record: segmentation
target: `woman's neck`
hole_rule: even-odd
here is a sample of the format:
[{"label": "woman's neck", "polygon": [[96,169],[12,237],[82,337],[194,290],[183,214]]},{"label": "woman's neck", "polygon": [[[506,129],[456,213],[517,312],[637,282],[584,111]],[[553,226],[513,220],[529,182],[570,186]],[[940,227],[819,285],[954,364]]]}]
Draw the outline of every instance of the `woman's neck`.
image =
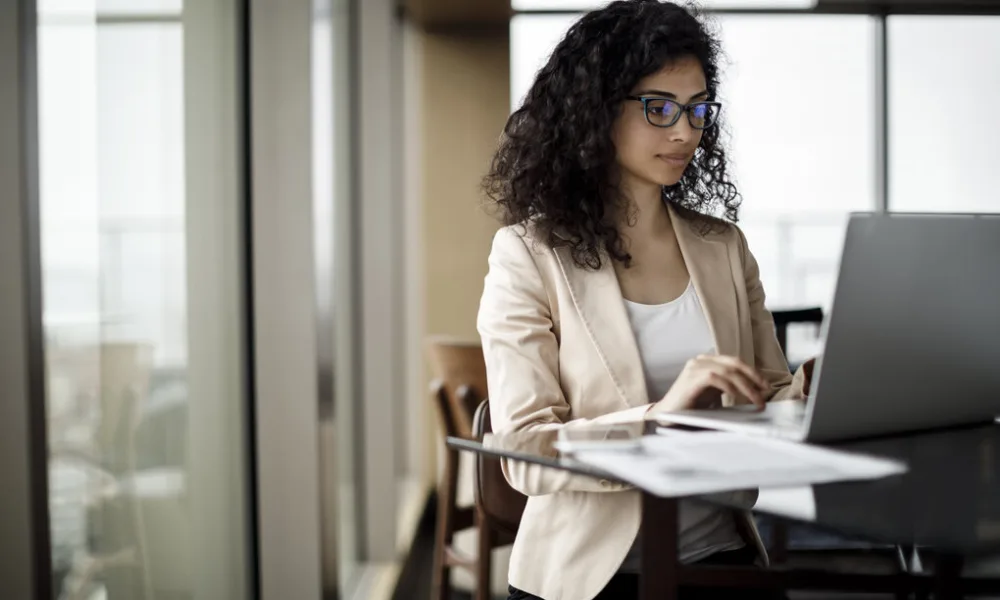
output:
[{"label": "woman's neck", "polygon": [[628,210],[619,220],[619,227],[622,234],[630,241],[630,245],[641,244],[646,240],[661,235],[665,231],[672,229],[670,216],[662,197],[662,190],[659,185],[646,185],[638,186],[623,186],[622,193],[628,201]]}]

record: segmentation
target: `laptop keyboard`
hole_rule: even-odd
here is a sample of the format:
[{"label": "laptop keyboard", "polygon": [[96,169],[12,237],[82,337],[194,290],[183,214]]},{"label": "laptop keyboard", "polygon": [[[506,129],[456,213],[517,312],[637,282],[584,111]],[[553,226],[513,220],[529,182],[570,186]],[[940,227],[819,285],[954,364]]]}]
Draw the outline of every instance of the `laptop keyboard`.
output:
[{"label": "laptop keyboard", "polygon": [[782,401],[778,402],[768,403],[764,411],[760,411],[754,406],[744,405],[714,410],[701,410],[696,413],[716,419],[723,419],[730,422],[751,423],[769,423],[782,426],[793,425],[799,426],[804,419],[805,413],[804,405],[798,401]]}]

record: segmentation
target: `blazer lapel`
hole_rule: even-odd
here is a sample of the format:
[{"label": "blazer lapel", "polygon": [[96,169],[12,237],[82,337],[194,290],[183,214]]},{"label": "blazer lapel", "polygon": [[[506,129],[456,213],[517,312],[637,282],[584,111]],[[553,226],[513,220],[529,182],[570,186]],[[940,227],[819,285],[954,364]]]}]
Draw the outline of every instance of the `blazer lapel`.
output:
[{"label": "blazer lapel", "polygon": [[575,306],[592,342],[611,377],[620,396],[627,406],[641,406],[649,403],[649,399],[640,355],[625,307],[620,287],[610,258],[605,255],[602,261],[602,267],[597,271],[581,268],[576,265],[567,249],[559,248],[555,253]]},{"label": "blazer lapel", "polygon": [[[572,298],[590,338],[610,375],[622,400],[629,406],[641,406],[650,403],[640,355],[611,259],[605,255],[600,270],[594,271],[576,266],[567,248],[559,248],[555,253]],[[719,355],[739,355],[738,308],[728,245],[713,236],[703,236],[693,230],[689,222],[668,205],[671,219],[681,252],[704,311]]]},{"label": "blazer lapel", "polygon": [[695,231],[689,222],[679,215],[673,207],[668,204],[668,209],[678,243],[713,336],[719,355],[739,355],[738,306],[733,278],[733,270],[727,244],[713,235],[704,236]]}]

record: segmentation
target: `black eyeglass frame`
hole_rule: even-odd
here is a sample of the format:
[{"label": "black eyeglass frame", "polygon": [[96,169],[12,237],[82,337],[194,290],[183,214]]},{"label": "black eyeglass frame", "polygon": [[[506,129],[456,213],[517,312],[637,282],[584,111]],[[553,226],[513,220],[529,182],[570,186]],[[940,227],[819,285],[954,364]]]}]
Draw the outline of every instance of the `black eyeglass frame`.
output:
[{"label": "black eyeglass frame", "polygon": [[[658,96],[626,96],[626,100],[638,101],[642,103],[645,119],[650,125],[660,128],[667,128],[676,124],[680,119],[682,114],[686,114],[690,125],[693,129],[700,130],[706,130],[715,126],[718,121],[718,114],[715,119],[709,124],[703,127],[696,126],[692,119],[691,109],[697,106],[707,105],[714,107],[718,113],[721,113],[722,105],[720,102],[712,101],[699,101],[686,104],[682,104],[672,99]],[[679,107],[679,110],[671,122],[664,124],[658,124],[651,122],[649,114],[649,102],[654,100],[669,102]]]}]

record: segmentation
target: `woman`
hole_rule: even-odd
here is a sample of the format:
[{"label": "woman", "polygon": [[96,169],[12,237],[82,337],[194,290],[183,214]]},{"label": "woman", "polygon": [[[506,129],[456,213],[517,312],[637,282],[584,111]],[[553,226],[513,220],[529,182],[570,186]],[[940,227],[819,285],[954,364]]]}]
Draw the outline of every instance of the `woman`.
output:
[{"label": "woman", "polygon": [[[494,239],[478,320],[487,367],[492,422],[495,432],[546,430],[639,421],[657,413],[714,403],[756,403],[801,395],[805,377],[792,378],[776,339],[755,261],[736,222],[740,198],[730,178],[720,136],[718,42],[688,9],[656,0],[627,0],[587,14],[571,28],[539,73],[522,106],[511,117],[483,187],[501,212],[505,226]],[[580,600],[635,597],[638,577],[635,543],[640,521],[639,494],[624,487],[511,462],[503,466],[511,484],[529,497],[510,562],[511,599]],[[766,560],[748,514],[682,502],[680,513],[680,551],[682,561],[745,564]]]}]

